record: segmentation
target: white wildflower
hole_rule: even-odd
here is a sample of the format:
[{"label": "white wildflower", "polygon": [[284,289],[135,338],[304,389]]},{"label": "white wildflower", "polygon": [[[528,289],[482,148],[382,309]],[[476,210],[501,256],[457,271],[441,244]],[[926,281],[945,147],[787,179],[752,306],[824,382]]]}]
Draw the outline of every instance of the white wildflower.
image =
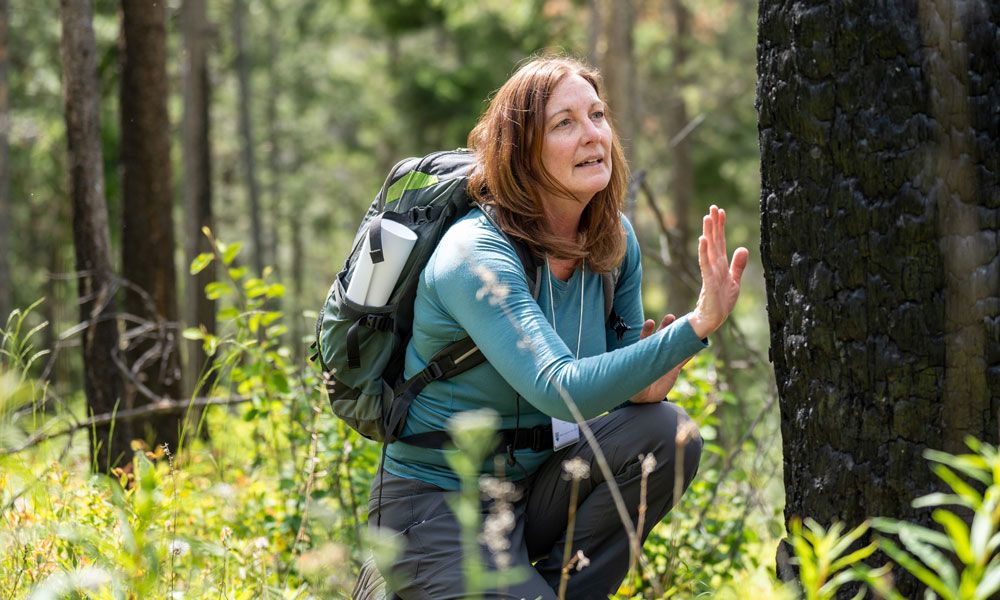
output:
[{"label": "white wildflower", "polygon": [[580,457],[575,457],[563,463],[563,469],[571,480],[578,481],[589,478],[590,474],[590,467],[585,460]]},{"label": "white wildflower", "polygon": [[640,455],[641,464],[641,468],[643,475],[648,475],[652,473],[656,466],[657,462],[655,457],[650,453],[644,456]]},{"label": "white wildflower", "polygon": [[173,556],[184,556],[188,554],[190,550],[190,545],[186,542],[182,540],[172,540],[168,546],[168,552]]}]

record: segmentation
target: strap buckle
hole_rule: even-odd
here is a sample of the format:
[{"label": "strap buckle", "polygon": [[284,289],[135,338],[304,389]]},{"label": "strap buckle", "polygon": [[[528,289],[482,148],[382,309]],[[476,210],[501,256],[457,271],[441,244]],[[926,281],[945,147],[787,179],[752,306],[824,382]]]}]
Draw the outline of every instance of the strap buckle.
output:
[{"label": "strap buckle", "polygon": [[410,208],[408,212],[408,218],[413,225],[419,225],[430,222],[430,212],[432,207],[428,206],[424,207],[416,206]]},{"label": "strap buckle", "polygon": [[534,452],[538,452],[547,449],[551,449],[552,445],[551,438],[551,426],[536,426],[530,430],[530,449]]},{"label": "strap buckle", "polygon": [[373,330],[382,332],[391,331],[393,324],[393,319],[384,315],[370,314],[366,314],[364,321],[365,326]]},{"label": "strap buckle", "polygon": [[444,372],[440,365],[435,361],[427,364],[427,365],[418,375],[425,385],[442,377]]}]

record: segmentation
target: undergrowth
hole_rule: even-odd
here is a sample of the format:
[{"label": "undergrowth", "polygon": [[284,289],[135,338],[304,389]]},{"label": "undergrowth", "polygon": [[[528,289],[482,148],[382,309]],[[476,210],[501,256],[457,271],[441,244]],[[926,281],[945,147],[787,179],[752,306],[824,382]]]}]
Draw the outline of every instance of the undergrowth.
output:
[{"label": "undergrowth", "polygon": [[[367,555],[366,527],[369,483],[377,467],[379,446],[362,438],[331,414],[315,370],[292,360],[293,352],[275,342],[284,332],[283,315],[269,306],[285,292],[281,285],[230,266],[239,246],[216,243],[217,252],[197,259],[193,271],[215,260],[226,266],[227,279],[209,286],[208,293],[220,301],[219,334],[189,329],[184,337],[200,340],[214,358],[212,396],[239,400],[206,408],[200,426],[206,435],[186,431],[182,448],[151,448],[139,439],[133,443],[133,461],[107,475],[89,472],[87,429],[44,441],[19,451],[12,451],[47,420],[67,418],[56,411],[40,411],[47,384],[33,378],[32,360],[39,358],[25,311],[17,311],[3,330],[4,357],[0,388],[0,599],[83,598],[146,599],[348,598],[359,566]],[[785,597],[781,587],[773,583],[773,549],[782,532],[777,513],[757,492],[773,473],[775,449],[750,437],[728,450],[715,437],[716,409],[734,401],[710,384],[715,360],[706,355],[691,363],[674,396],[700,425],[707,446],[698,477],[669,517],[655,528],[644,548],[649,568],[623,583],[617,598],[646,598],[653,589],[663,589],[667,597]],[[84,414],[82,391],[63,409]]]}]

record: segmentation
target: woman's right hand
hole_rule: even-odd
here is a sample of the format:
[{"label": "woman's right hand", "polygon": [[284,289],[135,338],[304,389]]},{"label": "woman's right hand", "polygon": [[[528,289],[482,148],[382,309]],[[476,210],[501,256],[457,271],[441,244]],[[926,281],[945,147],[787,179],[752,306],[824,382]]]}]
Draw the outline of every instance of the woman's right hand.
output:
[{"label": "woman's right hand", "polygon": [[726,248],[725,229],[725,211],[712,204],[709,214],[703,218],[703,233],[699,240],[699,264],[702,276],[702,286],[695,309],[688,318],[689,323],[699,337],[703,339],[719,328],[732,311],[740,292],[742,274],[747,264],[749,253],[747,249],[742,247],[735,251],[731,265],[728,259]]}]

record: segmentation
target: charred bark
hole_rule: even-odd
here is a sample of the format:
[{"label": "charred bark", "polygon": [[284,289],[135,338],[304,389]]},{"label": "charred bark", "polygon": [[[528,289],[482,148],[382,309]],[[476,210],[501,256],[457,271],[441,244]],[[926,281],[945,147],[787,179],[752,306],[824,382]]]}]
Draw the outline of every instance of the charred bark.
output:
[{"label": "charred bark", "polygon": [[[138,383],[149,389],[153,398],[138,385],[128,385],[127,408],[133,408],[164,397],[179,398],[183,392],[178,346],[178,315],[174,258],[174,230],[172,216],[172,192],[169,119],[167,109],[168,89],[165,65],[165,10],[162,2],[146,0],[122,0],[120,7],[121,34],[120,39],[121,79],[120,97],[123,230],[123,272],[125,279],[135,286],[125,295],[124,310],[139,319],[129,323],[131,336],[127,353],[129,366]],[[150,437],[155,444],[167,443],[175,447],[179,438],[180,419],[172,415],[162,415],[144,422],[125,425],[133,437]]]},{"label": "charred bark", "polygon": [[[966,434],[997,443],[1000,394],[1000,153],[1000,4],[893,0],[879,3],[761,0],[759,18],[758,59],[759,136],[762,157],[761,232],[773,361],[780,394],[787,518],[807,515],[827,524],[838,519],[854,526],[867,516],[884,515],[930,524],[928,512],[910,507],[911,500],[938,487],[921,453],[927,447],[961,451]],[[913,580],[900,581],[901,592],[913,594]]]},{"label": "charred bark", "polygon": [[[100,133],[96,49],[92,21],[93,10],[90,0],[61,0],[60,7],[62,30],[61,53],[68,149],[69,185],[73,208],[73,234],[80,304],[78,317],[89,325],[83,333],[82,344],[84,371],[84,388],[89,411],[99,414],[118,410],[122,394],[121,377],[112,357],[118,352],[119,337],[115,316],[115,284],[111,266],[110,245]],[[109,425],[100,425],[91,430],[91,462],[96,468],[108,469],[130,458],[129,439],[122,428],[114,428],[113,437]]]}]

